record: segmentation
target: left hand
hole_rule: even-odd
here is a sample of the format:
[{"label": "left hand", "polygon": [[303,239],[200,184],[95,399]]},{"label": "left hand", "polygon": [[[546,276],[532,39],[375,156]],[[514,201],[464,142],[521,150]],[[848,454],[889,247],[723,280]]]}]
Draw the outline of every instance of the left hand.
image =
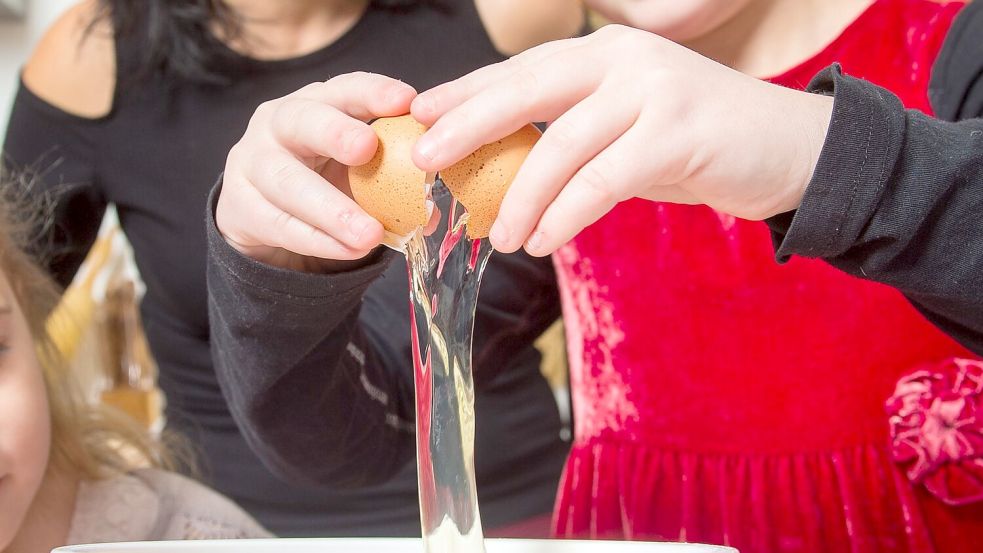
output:
[{"label": "left hand", "polygon": [[422,169],[433,172],[447,167],[481,146],[503,137],[532,121],[552,123],[520,169],[503,202],[490,238],[497,250],[511,253],[524,245],[531,255],[548,255],[621,201],[634,197],[682,203],[702,203],[740,217],[759,220],[797,207],[810,179],[827,131],[833,100],[762,82],[737,72],[670,41],[643,31],[611,24],[586,37],[548,43],[421,94],[412,102],[412,115],[432,128],[417,142],[413,161]]}]

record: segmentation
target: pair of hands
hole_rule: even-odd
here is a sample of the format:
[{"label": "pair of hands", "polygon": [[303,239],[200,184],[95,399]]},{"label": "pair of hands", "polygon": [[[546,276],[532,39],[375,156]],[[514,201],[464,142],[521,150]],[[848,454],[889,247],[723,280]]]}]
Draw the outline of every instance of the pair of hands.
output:
[{"label": "pair of hands", "polygon": [[681,203],[702,203],[743,218],[760,219],[797,208],[821,151],[832,109],[832,99],[778,87],[741,74],[660,37],[627,27],[608,26],[586,37],[548,43],[418,95],[411,86],[380,75],[361,73],[343,75],[259,106],[242,138],[230,152],[216,214],[217,227],[230,244],[254,259],[285,268],[321,270],[365,257],[384,238],[381,224],[367,214],[350,198],[346,166],[363,164],[373,157],[378,141],[367,120],[409,113],[431,129],[417,142],[412,159],[424,171],[438,171],[528,123],[546,120],[550,125],[521,168],[503,202],[490,238],[495,249],[508,253],[523,247],[532,255],[548,255],[620,202],[633,197]]}]

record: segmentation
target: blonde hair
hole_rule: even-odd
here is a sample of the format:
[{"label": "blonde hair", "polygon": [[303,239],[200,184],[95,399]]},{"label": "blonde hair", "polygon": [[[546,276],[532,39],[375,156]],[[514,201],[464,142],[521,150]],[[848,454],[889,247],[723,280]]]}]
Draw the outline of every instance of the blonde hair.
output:
[{"label": "blonde hair", "polygon": [[46,327],[46,322],[61,298],[61,289],[26,250],[30,244],[38,244],[33,238],[50,223],[50,199],[33,189],[32,179],[25,175],[14,178],[0,174],[0,268],[7,278],[33,337],[47,392],[52,426],[50,467],[73,471],[85,479],[101,479],[142,467],[169,468],[173,466],[172,457],[160,440],[153,439],[144,428],[123,414],[86,401],[65,360],[56,347]]}]

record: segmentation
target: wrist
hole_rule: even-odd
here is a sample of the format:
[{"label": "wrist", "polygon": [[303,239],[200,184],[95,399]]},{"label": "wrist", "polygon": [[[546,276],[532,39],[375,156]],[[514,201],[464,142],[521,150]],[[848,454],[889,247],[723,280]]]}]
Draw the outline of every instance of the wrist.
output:
[{"label": "wrist", "polygon": [[327,259],[303,255],[281,248],[266,246],[252,247],[243,245],[223,234],[222,236],[229,245],[243,255],[263,264],[281,269],[314,274],[332,274],[346,272],[360,269],[371,264],[377,260],[378,247],[359,259],[345,260]]},{"label": "wrist", "polygon": [[794,145],[788,160],[790,164],[787,173],[788,177],[780,186],[780,198],[773,213],[768,214],[769,217],[798,209],[812,180],[825,143],[833,111],[833,100],[831,96],[794,91],[789,91],[794,97],[794,105],[790,113],[798,114],[797,123],[798,128],[794,134]]}]

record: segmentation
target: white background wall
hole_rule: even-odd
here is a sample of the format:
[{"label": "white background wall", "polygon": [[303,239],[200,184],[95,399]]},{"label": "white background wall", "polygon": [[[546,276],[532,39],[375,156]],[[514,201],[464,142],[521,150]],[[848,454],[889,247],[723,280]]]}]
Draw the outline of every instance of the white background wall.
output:
[{"label": "white background wall", "polygon": [[47,27],[68,7],[78,0],[26,0],[26,15],[20,20],[0,19],[0,143],[5,132],[10,107],[16,87],[20,68]]}]

